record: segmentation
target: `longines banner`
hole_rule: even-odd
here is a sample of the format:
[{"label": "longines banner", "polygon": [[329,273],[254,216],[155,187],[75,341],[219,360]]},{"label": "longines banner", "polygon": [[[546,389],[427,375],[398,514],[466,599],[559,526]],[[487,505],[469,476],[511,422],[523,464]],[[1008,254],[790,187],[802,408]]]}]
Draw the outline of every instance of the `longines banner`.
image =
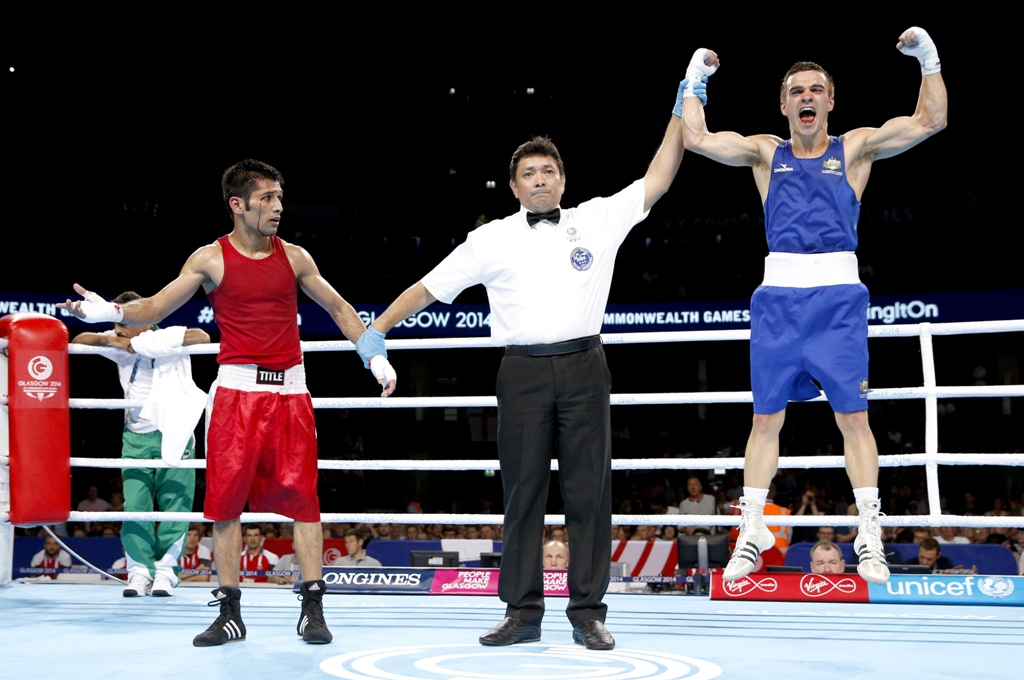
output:
[{"label": "longines banner", "polygon": [[[912,324],[922,322],[949,322],[1024,319],[1024,289],[872,297],[867,315],[870,325]],[[606,309],[602,333],[702,330],[748,329],[750,324],[749,300],[684,303],[659,303],[612,304]],[[490,313],[487,305],[435,304],[400,323],[389,333],[389,337],[485,337],[490,333]],[[0,316],[13,313],[36,312],[58,317],[70,327],[84,328],[90,326],[56,307],[67,298],[54,295],[0,292]],[[191,300],[164,321],[163,326],[178,325],[203,328],[211,332],[217,331],[213,310],[205,300]],[[298,318],[303,336],[340,336],[340,332],[328,314],[314,302],[299,303]],[[385,303],[358,304],[354,307],[365,323],[370,323],[387,308]]]},{"label": "longines banner", "polygon": [[825,574],[757,573],[729,582],[723,581],[720,573],[712,573],[710,599],[721,600],[770,600],[794,602],[865,602],[887,604],[943,604],[1024,606],[1024,578],[1010,576],[955,575],[892,575],[886,584],[870,584],[855,574]]}]

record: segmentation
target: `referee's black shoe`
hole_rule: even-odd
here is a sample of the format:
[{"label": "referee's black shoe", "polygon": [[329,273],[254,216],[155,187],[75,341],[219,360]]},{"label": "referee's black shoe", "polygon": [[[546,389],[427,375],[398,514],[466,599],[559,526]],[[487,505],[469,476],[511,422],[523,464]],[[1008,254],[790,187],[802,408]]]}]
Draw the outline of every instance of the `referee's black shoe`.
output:
[{"label": "referee's black shoe", "polygon": [[302,602],[302,610],[297,627],[297,634],[301,636],[305,642],[315,644],[326,644],[332,641],[333,637],[326,625],[323,613],[322,599],[326,589],[325,581],[321,580],[302,582],[299,598]]},{"label": "referee's black shoe", "polygon": [[221,586],[211,592],[216,599],[210,602],[208,606],[220,606],[220,614],[213,624],[205,631],[194,638],[193,643],[196,647],[219,646],[227,642],[245,639],[246,629],[240,614],[240,605],[241,589],[236,586]]},{"label": "referee's black shoe", "polygon": [[614,639],[605,627],[603,622],[599,620],[591,620],[575,624],[573,630],[573,639],[575,643],[584,645],[586,649],[593,650],[611,650],[615,648],[615,643]]},{"label": "referee's black shoe", "polygon": [[540,626],[528,624],[519,619],[506,616],[501,622],[479,638],[480,644],[488,646],[506,646],[519,643],[540,641],[541,631]]}]

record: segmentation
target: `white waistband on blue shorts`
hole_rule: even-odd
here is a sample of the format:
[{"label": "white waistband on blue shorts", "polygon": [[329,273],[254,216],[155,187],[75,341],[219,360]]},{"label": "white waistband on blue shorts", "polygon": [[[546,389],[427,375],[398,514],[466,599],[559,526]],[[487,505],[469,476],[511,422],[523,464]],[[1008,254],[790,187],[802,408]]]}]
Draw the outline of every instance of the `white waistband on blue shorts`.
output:
[{"label": "white waistband on blue shorts", "polygon": [[[259,382],[259,372],[268,370],[259,368],[254,364],[221,364],[218,371],[217,386],[241,391],[256,392],[272,392],[280,394],[302,394],[307,392],[305,378],[304,365],[300,363],[284,371],[283,384],[267,384],[267,375]],[[277,370],[270,373],[282,373]]]},{"label": "white waistband on blue shorts", "polygon": [[794,288],[807,288],[860,283],[857,257],[855,253],[850,251],[815,254],[772,253],[766,258],[763,285]]}]

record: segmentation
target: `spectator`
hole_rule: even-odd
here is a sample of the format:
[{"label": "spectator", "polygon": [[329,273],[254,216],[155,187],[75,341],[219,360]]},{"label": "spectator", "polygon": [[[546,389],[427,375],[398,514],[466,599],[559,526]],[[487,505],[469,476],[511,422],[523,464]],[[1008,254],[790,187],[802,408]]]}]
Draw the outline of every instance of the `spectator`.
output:
[{"label": "spectator", "polygon": [[954,527],[944,526],[939,529],[939,534],[933,538],[940,544],[968,544],[971,542],[969,538],[957,534],[957,529]]},{"label": "spectator", "polygon": [[380,562],[374,558],[370,557],[366,554],[364,546],[366,535],[359,529],[353,528],[346,532],[345,540],[347,555],[335,560],[332,566],[353,567],[378,567],[382,566]]},{"label": "spectator", "polygon": [[1004,503],[1002,498],[997,497],[992,500],[992,509],[984,513],[985,516],[992,516],[997,517],[1008,516],[1009,512],[1004,507]]},{"label": "spectator", "polygon": [[297,580],[300,573],[300,567],[298,555],[295,553],[289,553],[282,556],[275,566],[274,571],[285,572],[294,572],[288,575],[281,575],[269,577],[269,582],[278,584],[287,585],[294,584]]},{"label": "spectator", "polygon": [[543,554],[543,563],[544,569],[567,569],[569,560],[569,548],[564,542],[557,540],[552,540],[545,544]]},{"label": "spectator", "polygon": [[99,498],[98,491],[98,487],[94,486],[89,486],[87,493],[87,498],[79,502],[77,509],[80,512],[104,512],[110,510],[110,505],[106,500]]},{"label": "spectator", "polygon": [[818,543],[828,542],[829,543],[834,543],[836,535],[835,528],[830,526],[820,526],[817,531],[817,537]]},{"label": "spectator", "polygon": [[[859,532],[859,526],[857,522],[851,525],[834,528],[836,538],[835,539],[836,542],[853,542],[856,538]],[[846,511],[846,515],[855,517],[859,515],[859,510],[856,504],[849,504]],[[886,539],[886,535],[883,528],[883,543]]]},{"label": "spectator", "polygon": [[263,538],[262,530],[259,524],[249,524],[244,527],[244,540],[245,546],[241,554],[239,568],[243,573],[241,581],[247,583],[265,583],[269,581],[267,575],[257,575],[257,572],[264,572],[273,570],[279,559],[277,555],[262,548]]},{"label": "spectator", "polygon": [[[717,515],[717,506],[714,498],[703,493],[703,487],[701,481],[697,475],[690,475],[687,480],[687,491],[689,495],[680,503],[679,514],[688,515]],[[701,534],[707,535],[714,532],[711,526],[703,525],[682,527],[682,531],[688,535]]]},{"label": "spectator", "polygon": [[639,525],[636,526],[632,535],[628,540],[635,541],[647,541],[651,539],[648,533],[648,525]]},{"label": "spectator", "polygon": [[[44,538],[43,550],[36,553],[30,561],[30,567],[37,568],[57,570],[68,568],[72,564],[70,555],[60,547],[59,543],[51,536],[47,534]],[[40,574],[40,576],[51,580],[56,578],[56,573]]]},{"label": "spectator", "polygon": [[[806,515],[821,516],[826,514],[818,505],[817,491],[813,488],[808,488],[804,493],[801,498],[800,504],[794,514],[797,515]],[[794,542],[812,541],[814,535],[812,527],[793,527],[792,533]]]},{"label": "spectator", "polygon": [[559,541],[563,543],[568,544],[568,540],[567,531],[565,527],[561,525],[556,525],[551,528],[551,540]]},{"label": "spectator", "polygon": [[941,546],[934,538],[926,538],[919,544],[918,556],[905,562],[910,565],[918,564],[931,567],[933,573],[940,573],[956,567],[950,559],[941,555]]},{"label": "spectator", "polygon": [[810,552],[810,562],[811,572],[817,574],[843,574],[846,564],[840,549],[833,541],[827,539],[821,539],[813,546]]},{"label": "spectator", "polygon": [[193,524],[189,526],[183,551],[178,563],[182,570],[200,573],[179,573],[179,580],[184,581],[205,582],[210,580],[213,557],[209,549],[200,542],[204,532],[202,524]]}]

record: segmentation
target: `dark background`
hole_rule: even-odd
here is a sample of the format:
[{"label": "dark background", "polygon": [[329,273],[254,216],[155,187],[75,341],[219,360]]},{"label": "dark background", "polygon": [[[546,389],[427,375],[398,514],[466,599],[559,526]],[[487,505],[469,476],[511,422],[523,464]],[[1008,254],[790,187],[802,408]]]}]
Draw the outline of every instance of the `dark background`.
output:
[{"label": "dark background", "polygon": [[[563,154],[568,182],[564,206],[616,191],[643,174],[661,139],[692,50],[703,45],[719,51],[724,66],[709,82],[709,128],[788,136],[777,102],[780,77],[796,60],[816,60],[834,76],[838,91],[828,130],[834,134],[913,113],[920,81],[918,63],[894,49],[899,33],[915,23],[929,30],[938,47],[950,100],[949,129],[902,156],[877,163],[863,198],[859,253],[864,280],[876,295],[1021,287],[1018,250],[1007,245],[1020,220],[1010,192],[996,188],[1017,165],[1006,117],[1010,94],[994,19],[892,11],[868,22],[825,8],[786,8],[771,20],[726,21],[686,8],[625,18],[596,12],[563,23],[546,15],[550,8],[500,6],[470,17],[374,12],[362,15],[258,13],[249,7],[223,17],[7,16],[0,80],[5,191],[0,291],[64,293],[77,281],[109,297],[130,287],[147,296],[172,279],[192,250],[231,230],[218,188],[222,170],[242,158],[256,157],[279,167],[287,181],[282,237],[309,249],[326,277],[352,302],[388,302],[433,267],[481,218],[498,218],[518,209],[507,185],[509,156],[531,134],[551,135]],[[758,284],[766,251],[760,202],[749,170],[723,167],[688,153],[673,188],[621,247],[610,299],[616,302],[745,299]],[[320,412],[321,456],[494,458],[493,442],[471,442],[467,413],[434,409],[418,416],[410,411]],[[614,409],[617,456],[711,455],[722,447],[742,451],[749,425],[749,405]],[[709,367],[707,390],[750,389],[744,343],[702,345],[615,347],[608,352],[618,391],[696,391],[699,361]],[[325,475],[325,510],[402,507],[414,488],[422,490],[428,509],[478,510],[478,496],[500,498],[499,479],[460,472],[457,486],[429,474]],[[498,351],[398,353],[399,395],[492,394]],[[1019,351],[1019,335],[940,340],[939,384],[971,384],[978,365],[993,374]],[[992,400],[960,404],[974,426],[940,428],[945,450],[1020,450],[1020,425]],[[373,395],[373,384],[351,358],[308,357],[314,396]],[[922,383],[916,342],[873,342],[873,386],[908,386]],[[75,455],[117,456],[119,413],[75,414]],[[920,401],[873,405],[872,422],[881,439],[898,428],[921,449],[924,411]],[[826,405],[790,409],[802,453],[841,443]],[[120,396],[111,366],[93,358],[76,360],[73,396]],[[209,357],[196,359],[197,383],[206,388],[215,370]],[[650,485],[617,478],[618,497]],[[485,299],[479,286],[459,297],[466,303]],[[1020,480],[1008,475],[1005,493],[1019,492]],[[76,497],[87,473],[76,470]]]}]

